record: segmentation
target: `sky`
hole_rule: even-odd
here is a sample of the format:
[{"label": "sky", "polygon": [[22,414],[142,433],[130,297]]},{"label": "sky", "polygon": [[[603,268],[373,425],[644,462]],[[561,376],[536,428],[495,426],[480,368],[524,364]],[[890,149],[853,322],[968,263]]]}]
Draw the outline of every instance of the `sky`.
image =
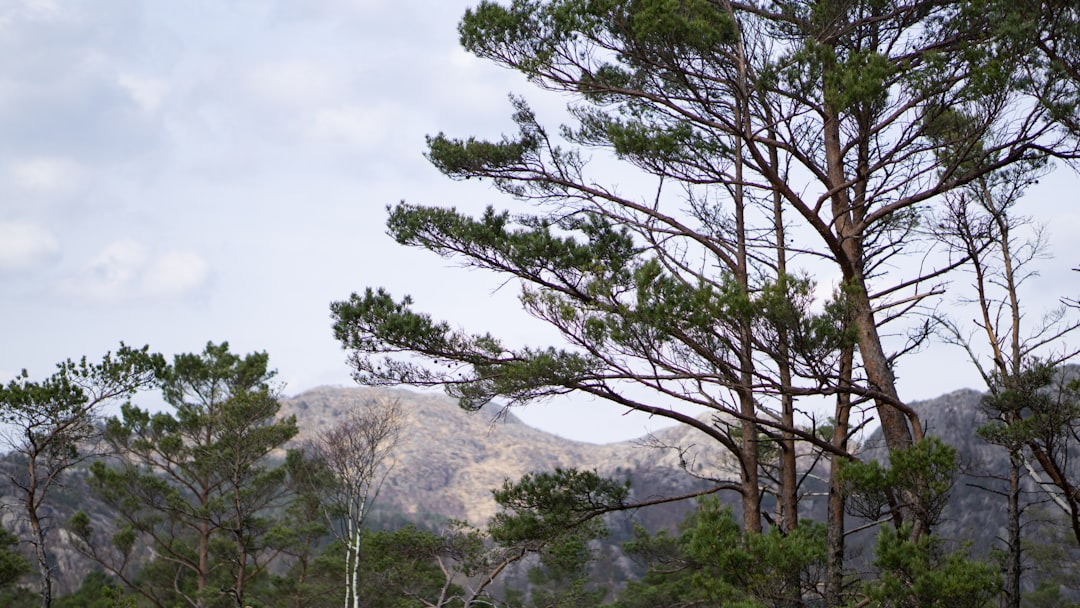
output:
[{"label": "sky", "polygon": [[[372,285],[413,296],[417,308],[473,331],[490,331],[512,342],[544,344],[552,335],[519,312],[514,287],[420,251],[403,249],[385,234],[386,206],[401,200],[473,211],[511,203],[482,182],[450,182],[422,157],[426,134],[493,137],[513,130],[508,93],[525,94],[540,116],[561,117],[566,99],[540,92],[519,76],[466,54],[457,44],[456,24],[471,0],[110,0],[0,0],[0,158],[0,381],[26,367],[32,378],[44,378],[65,358],[99,358],[122,342],[164,353],[199,352],[208,341],[228,341],[235,352],[267,351],[288,396],[322,385],[352,386],[346,354],[332,337],[329,304]],[[1046,218],[1052,262],[1034,291],[1048,304],[1064,293],[1080,294],[1072,267],[1080,264],[1077,177],[1061,168],[1030,194],[1033,215]],[[528,423],[571,439],[603,442],[637,437],[664,424],[581,397],[528,406],[515,412]],[[900,371],[902,392],[907,399],[931,398],[949,390],[978,385],[978,378],[954,351],[935,346]]]}]

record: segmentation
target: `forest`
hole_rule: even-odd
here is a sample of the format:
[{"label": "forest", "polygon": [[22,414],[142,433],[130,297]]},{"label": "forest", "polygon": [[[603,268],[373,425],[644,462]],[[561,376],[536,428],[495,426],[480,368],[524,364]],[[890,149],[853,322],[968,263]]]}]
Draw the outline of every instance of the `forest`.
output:
[{"label": "forest", "polygon": [[[510,98],[517,131],[495,140],[441,133],[428,137],[426,157],[450,179],[486,181],[505,203],[474,216],[451,208],[403,202],[388,208],[387,231],[398,243],[495,276],[519,294],[520,309],[549,326],[557,343],[530,345],[435,318],[409,297],[368,286],[330,305],[334,331],[360,385],[442,388],[469,411],[494,403],[510,408],[555,396],[580,395],[683,425],[726,452],[734,464],[730,476],[703,476],[687,459],[684,473],[704,483],[694,495],[639,497],[625,481],[571,468],[534,472],[491,489],[500,509],[490,522],[367,526],[399,437],[401,409],[390,402],[365,407],[303,447],[284,452],[297,421],[280,417],[266,354],[235,355],[222,343],[173,359],[124,345],[100,361],[65,361],[49,379],[17,378],[0,392],[23,540],[7,535],[2,571],[15,605],[250,606],[756,606],[897,607],[1068,606],[1080,600],[1062,565],[1080,550],[1080,473],[1073,463],[1080,431],[1080,382],[1072,368],[1080,293],[1064,284],[1051,309],[1029,309],[1027,287],[1048,259],[1038,218],[1026,211],[1027,193],[1051,171],[1074,171],[1080,151],[1080,11],[1072,0],[516,0],[478,3],[458,24],[464,50],[524,76],[536,87],[565,96],[570,124],[548,124],[521,95]],[[933,342],[955,346],[949,367],[972,366],[983,380],[982,423],[966,431],[1003,455],[1008,465],[979,484],[1005,523],[989,552],[939,533],[962,467],[956,448],[929,432],[898,386],[895,368]],[[607,581],[606,516],[692,499],[698,506],[676,530],[635,529],[618,550],[640,566],[634,580]],[[63,523],[48,518],[50,496],[77,469],[111,509],[107,517],[82,511]],[[59,537],[101,566],[78,593],[52,598],[53,545]],[[168,408],[156,414],[131,403],[132,394],[159,389]],[[847,538],[866,529],[877,530],[871,555],[854,555]],[[528,571],[528,585],[510,587],[503,578],[518,566]],[[882,450],[872,457],[864,442],[871,428],[881,434]],[[807,510],[809,496],[825,496],[824,514]],[[633,188],[612,179],[612,168],[634,175]],[[109,403],[121,405],[119,417],[97,418]]]}]

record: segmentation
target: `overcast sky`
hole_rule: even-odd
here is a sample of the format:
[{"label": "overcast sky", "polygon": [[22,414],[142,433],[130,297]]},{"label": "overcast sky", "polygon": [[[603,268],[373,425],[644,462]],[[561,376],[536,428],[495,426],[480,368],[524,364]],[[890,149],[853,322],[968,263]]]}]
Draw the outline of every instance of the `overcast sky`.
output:
[{"label": "overcast sky", "polygon": [[[471,209],[507,202],[483,184],[449,182],[423,159],[424,135],[440,132],[491,137],[512,129],[507,93],[527,93],[537,110],[557,119],[563,100],[541,94],[513,74],[473,58],[457,48],[456,22],[471,1],[455,0],[157,0],[0,0],[0,192],[0,380],[26,367],[35,379],[49,375],[58,360],[80,356],[99,357],[122,341],[168,354],[200,351],[207,341],[229,341],[235,352],[267,351],[290,396],[317,385],[352,385],[344,353],[332,338],[328,304],[371,285],[414,296],[417,307],[465,327],[536,343],[544,332],[515,313],[516,294],[491,277],[453,267],[437,257],[399,247],[384,234],[385,206],[401,200]],[[1077,180],[1063,170],[1045,182],[1033,205],[1051,224],[1051,251],[1061,259],[1044,276],[1044,294],[1080,293],[1069,267],[1078,263]],[[602,441],[640,436],[660,423],[621,415],[620,410],[587,400],[530,406],[518,414],[534,425],[570,438]],[[906,399],[925,398],[978,382],[962,363],[944,363],[931,352],[916,367],[902,368]]]}]

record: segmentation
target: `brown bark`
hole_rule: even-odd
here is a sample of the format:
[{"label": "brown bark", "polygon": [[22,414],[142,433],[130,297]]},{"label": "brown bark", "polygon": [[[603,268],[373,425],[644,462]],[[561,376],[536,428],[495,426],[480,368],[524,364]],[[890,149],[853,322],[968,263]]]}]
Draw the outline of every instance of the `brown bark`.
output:
[{"label": "brown bark", "polygon": [[1007,530],[1007,554],[1005,560],[1004,608],[1020,608],[1021,590],[1022,556],[1020,514],[1020,454],[1014,450],[1010,452]]},{"label": "brown bark", "polygon": [[[743,320],[740,329],[739,364],[740,370],[739,385],[736,390],[739,400],[739,409],[743,419],[741,423],[742,502],[744,531],[748,533],[761,533],[761,495],[759,473],[757,407],[751,387],[754,381],[753,338],[749,320]],[[735,185],[734,199],[736,240],[737,244],[735,278],[742,292],[749,294],[749,276],[745,194],[743,182],[744,156],[744,136],[739,136],[735,146]],[[749,129],[748,101],[746,84],[746,64],[739,44],[740,58],[739,65],[738,98],[736,102],[736,122]]]},{"label": "brown bark", "polygon": [[26,493],[25,504],[30,525],[35,554],[35,558],[39,572],[41,589],[41,608],[50,608],[52,599],[52,569],[48,562],[48,555],[46,549],[45,531],[39,515],[39,501],[37,473],[33,458],[31,459],[28,468],[28,483],[26,487]]},{"label": "brown bark", "polygon": [[1038,442],[1033,441],[1028,443],[1036,460],[1055,486],[1062,490],[1062,495],[1069,507],[1068,512],[1071,528],[1078,543],[1080,543],[1080,489],[1073,486],[1055,460],[1050,457]]},{"label": "brown bark", "polygon": [[[913,444],[913,430],[917,435],[920,431],[917,418],[912,420],[912,427],[907,426],[909,415],[895,406],[900,403],[895,383],[895,377],[882,345],[866,285],[864,252],[862,242],[865,235],[865,201],[860,200],[853,203],[847,185],[849,180],[844,168],[843,149],[839,112],[832,101],[826,99],[823,105],[823,132],[828,185],[831,192],[831,209],[839,250],[834,252],[841,268],[853,322],[856,329],[859,353],[874,399],[880,425],[889,451],[907,448]],[[827,60],[825,70],[835,69],[835,65]]]},{"label": "brown bark", "polygon": [[199,523],[198,567],[196,587],[197,591],[196,598],[196,608],[202,608],[205,590],[208,585],[209,565],[209,551],[210,531],[208,522],[203,521]]},{"label": "brown bark", "polygon": [[[834,608],[842,605],[845,556],[845,501],[840,478],[841,459],[833,453],[830,457],[830,464],[827,522],[827,539],[826,574],[824,600],[826,608]],[[837,449],[846,451],[848,446],[849,422],[851,406],[851,393],[842,390],[837,397],[832,443]],[[839,374],[841,383],[850,384],[852,375],[854,347],[846,347],[841,355]]]}]

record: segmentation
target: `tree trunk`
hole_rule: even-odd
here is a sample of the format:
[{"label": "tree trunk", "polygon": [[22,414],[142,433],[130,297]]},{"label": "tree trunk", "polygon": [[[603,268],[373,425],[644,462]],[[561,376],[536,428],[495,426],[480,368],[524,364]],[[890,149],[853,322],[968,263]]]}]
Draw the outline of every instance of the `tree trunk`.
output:
[{"label": "tree trunk", "polygon": [[[827,526],[827,546],[825,588],[824,599],[826,608],[837,608],[843,605],[843,587],[845,556],[845,501],[839,475],[841,463],[840,457],[834,454],[830,456],[830,463]],[[833,446],[842,450],[847,450],[851,401],[850,393],[840,392],[837,397],[837,401],[832,441]],[[841,384],[850,384],[852,375],[854,347],[845,347],[841,355],[839,375]]]},{"label": "tree trunk", "polygon": [[36,495],[36,481],[32,475],[30,482],[31,491],[27,493],[26,503],[29,521],[31,528],[36,560],[40,576],[41,594],[41,608],[50,608],[52,599],[52,569],[48,562],[48,556],[46,545],[45,531],[37,511],[37,506],[34,499]]},{"label": "tree trunk", "polygon": [[[780,514],[779,525],[782,532],[786,534],[796,531],[799,524],[798,501],[798,480],[796,442],[795,433],[785,429],[782,433],[778,499]],[[781,389],[781,419],[786,429],[795,429],[795,398],[789,393],[793,383],[791,367],[790,328],[783,326],[777,328],[778,338],[776,360]],[[776,246],[776,274],[781,293],[788,293],[786,236],[783,218],[783,200],[779,192],[773,192],[773,204],[774,235]],[[792,590],[793,595],[789,605],[796,608],[803,605],[801,594],[802,573],[797,568],[784,573],[786,586]],[[769,147],[770,164],[778,173],[780,169],[779,155],[775,147]],[[775,139],[770,126],[770,137]]]},{"label": "tree trunk", "polygon": [[[741,425],[741,449],[742,453],[741,464],[741,476],[743,520],[743,526],[746,533],[760,534],[762,532],[760,507],[761,503],[758,469],[758,448],[757,425],[751,420],[744,420]],[[740,391],[740,410],[743,415],[753,415],[755,411],[754,402],[748,391]]]},{"label": "tree trunk", "polygon": [[[761,533],[761,496],[759,476],[758,439],[758,427],[756,423],[757,405],[751,388],[754,382],[752,329],[749,320],[744,319],[739,326],[739,362],[740,372],[739,385],[736,390],[738,395],[741,418],[741,457],[742,469],[741,476],[743,519],[745,533]],[[749,294],[749,274],[746,217],[746,205],[743,182],[743,142],[740,138],[735,145],[735,182],[734,205],[736,228],[736,261],[735,278],[743,294]],[[745,88],[736,104],[737,120],[741,123],[747,117],[743,110],[746,103]],[[741,64],[741,82],[745,82],[745,65]]]},{"label": "tree trunk", "polygon": [[[908,428],[908,416],[894,405],[899,402],[894,375],[881,343],[866,283],[863,244],[865,228],[863,221],[865,214],[864,202],[854,205],[847,185],[850,179],[845,171],[839,113],[828,97],[823,104],[823,134],[834,228],[838,244],[838,250],[833,251],[843,275],[847,297],[856,331],[860,357],[871,389],[879,394],[875,401],[879,422],[889,450],[905,449],[913,444],[912,428]],[[826,74],[837,68],[833,61],[826,61],[824,68]],[[915,433],[919,433],[917,420],[912,420]]]},{"label": "tree trunk", "polygon": [[45,531],[38,513],[41,498],[38,493],[42,493],[40,486],[36,465],[40,452],[33,451],[28,454],[26,485],[23,489],[25,493],[24,503],[31,528],[31,535],[40,579],[42,608],[50,608],[52,599],[52,570],[48,562],[47,541]]},{"label": "tree trunk", "polygon": [[1005,580],[1005,608],[1020,608],[1021,590],[1020,581],[1022,569],[1022,556],[1020,510],[1020,470],[1021,464],[1019,452],[1011,449],[1009,457],[1009,479],[1007,535],[1008,533]]},{"label": "tree trunk", "polygon": [[360,555],[362,538],[361,529],[358,527],[354,532],[352,543],[350,550],[351,556],[351,564],[350,581],[352,601],[352,608],[360,608],[361,604],[359,596],[359,577]]},{"label": "tree trunk", "polygon": [[351,525],[347,524],[347,535],[344,540],[345,557],[344,564],[345,585],[344,594],[344,608],[353,608],[354,584],[353,586],[354,572],[352,565],[353,563],[353,543],[354,535]]},{"label": "tree trunk", "polygon": [[243,534],[239,534],[237,540],[239,551],[237,557],[237,568],[234,585],[234,597],[237,608],[244,608],[245,604],[244,595],[245,597],[245,586],[247,559],[248,558]]},{"label": "tree trunk", "polygon": [[197,608],[203,608],[205,600],[205,592],[209,582],[209,555],[210,535],[209,522],[204,520],[199,523],[199,533],[198,554],[199,567],[197,579],[197,587],[196,604]]}]

